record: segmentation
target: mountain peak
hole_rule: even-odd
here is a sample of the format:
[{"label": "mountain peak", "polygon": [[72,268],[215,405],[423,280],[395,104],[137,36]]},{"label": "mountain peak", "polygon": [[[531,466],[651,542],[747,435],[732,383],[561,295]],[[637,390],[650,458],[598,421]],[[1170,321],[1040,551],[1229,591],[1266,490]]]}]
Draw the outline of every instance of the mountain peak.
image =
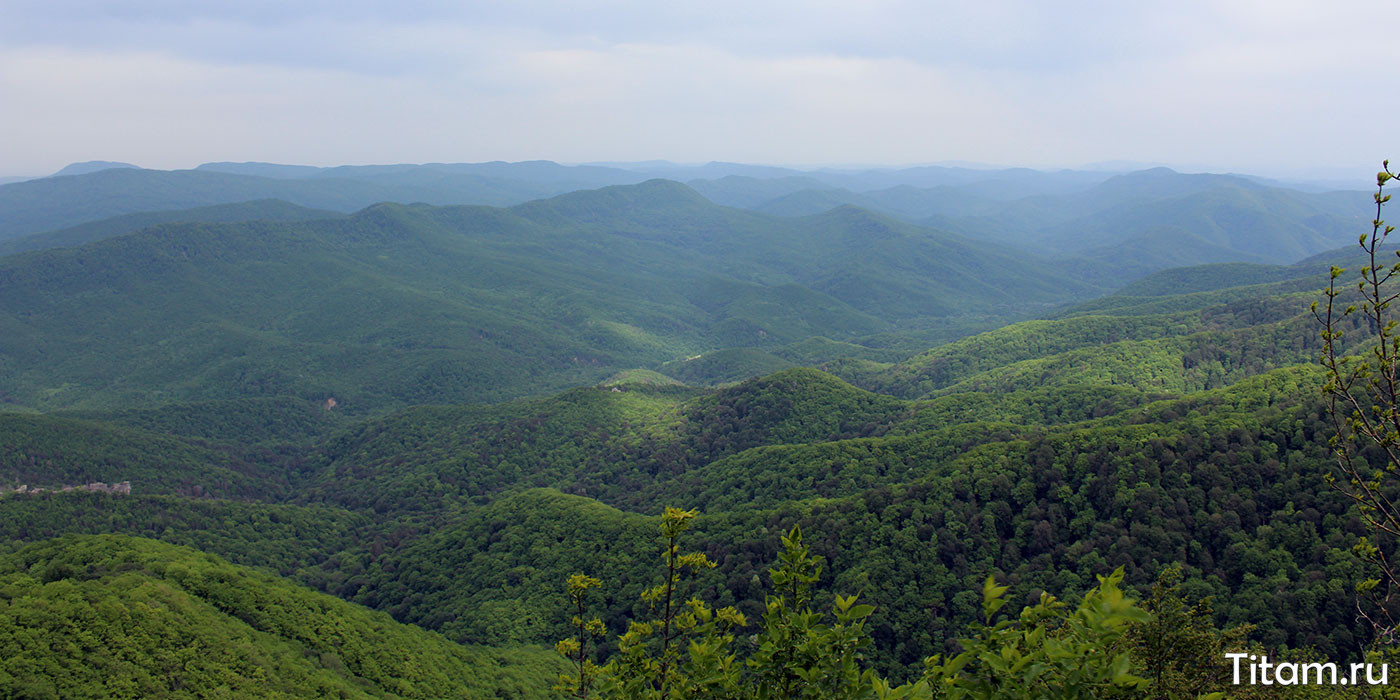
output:
[{"label": "mountain peak", "polygon": [[1110,177],[1090,191],[1101,195],[1112,194],[1120,196],[1129,195],[1153,198],[1182,196],[1209,189],[1224,187],[1240,187],[1255,190],[1261,186],[1240,176],[1204,173],[1181,173],[1166,167],[1155,167]]},{"label": "mountain peak", "polygon": [[642,212],[687,210],[718,207],[693,189],[679,182],[658,178],[631,185],[615,185],[597,189],[576,191],[511,207],[513,211],[527,218],[555,215],[587,221],[597,221],[601,218],[612,219],[621,214]]},{"label": "mountain peak", "polygon": [[91,161],[71,163],[55,173],[50,177],[56,177],[86,174],[103,170],[123,168],[130,169],[141,169],[140,166],[123,162],[105,161],[96,160]]}]

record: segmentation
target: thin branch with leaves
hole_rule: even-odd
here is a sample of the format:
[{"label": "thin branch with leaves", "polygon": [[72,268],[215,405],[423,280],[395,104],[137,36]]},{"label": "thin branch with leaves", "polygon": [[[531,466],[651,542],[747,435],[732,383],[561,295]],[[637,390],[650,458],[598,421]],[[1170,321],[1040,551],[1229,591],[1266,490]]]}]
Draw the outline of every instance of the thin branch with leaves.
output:
[{"label": "thin branch with leaves", "polygon": [[[1391,306],[1400,298],[1399,282],[1391,283],[1400,271],[1400,261],[1384,263],[1386,242],[1395,229],[1382,219],[1383,208],[1390,198],[1383,189],[1396,175],[1386,161],[1378,175],[1372,232],[1362,234],[1357,241],[1365,256],[1354,294],[1337,285],[1346,268],[1332,266],[1323,304],[1312,303],[1312,311],[1322,328],[1322,350],[1320,361],[1328,378],[1323,388],[1335,432],[1328,442],[1336,457],[1337,471],[1326,476],[1327,483],[1352,499],[1372,537],[1362,537],[1352,551],[1374,568],[1375,577],[1358,583],[1358,615],[1374,628],[1377,643],[1392,644],[1400,627],[1394,604],[1400,600],[1400,574],[1386,553],[1391,543],[1400,539],[1400,511],[1395,498],[1400,486],[1400,331]],[[1348,330],[1360,330],[1360,337],[1352,341],[1347,338]]]}]

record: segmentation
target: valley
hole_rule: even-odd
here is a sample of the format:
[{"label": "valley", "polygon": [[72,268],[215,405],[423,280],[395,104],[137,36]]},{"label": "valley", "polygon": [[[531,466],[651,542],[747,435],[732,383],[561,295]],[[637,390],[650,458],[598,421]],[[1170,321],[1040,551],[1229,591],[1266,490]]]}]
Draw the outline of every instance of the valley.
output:
[{"label": "valley", "polygon": [[[1311,311],[1331,267],[1361,265],[1355,239],[1370,221],[1366,192],[1323,192],[1245,176],[928,168],[882,171],[796,171],[732,165],[577,167],[541,162],[327,168],[222,163],[173,172],[120,168],[0,185],[0,611],[0,690],[88,698],[111,675],[133,696],[181,686],[191,695],[264,677],[266,697],[546,697],[566,661],[549,647],[572,634],[563,586],[572,573],[599,578],[598,616],[614,638],[647,613],[638,596],[657,582],[656,530],[664,507],[699,508],[686,544],[715,563],[691,582],[713,607],[731,606],[759,629],[782,536],[798,525],[825,570],[812,586],[822,600],[852,592],[874,607],[867,621],[869,666],[893,681],[917,680],[929,655],[950,653],[983,616],[983,582],[994,575],[1016,610],[1048,593],[1073,602],[1116,569],[1138,599],[1175,564],[1187,599],[1213,601],[1209,622],[1264,648],[1357,659],[1373,631],[1356,616],[1355,584],[1370,575],[1350,548],[1367,532],[1349,499],[1324,481],[1333,468],[1319,326]],[[57,488],[95,482],[130,484],[129,495]],[[33,638],[69,639],[40,651]],[[44,493],[4,493],[21,483]]]}]

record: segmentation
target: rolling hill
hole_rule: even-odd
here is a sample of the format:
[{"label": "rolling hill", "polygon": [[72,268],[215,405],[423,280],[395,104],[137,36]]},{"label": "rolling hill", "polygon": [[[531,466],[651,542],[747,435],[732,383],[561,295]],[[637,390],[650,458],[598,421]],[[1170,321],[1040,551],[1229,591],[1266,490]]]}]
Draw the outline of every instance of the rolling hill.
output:
[{"label": "rolling hill", "polygon": [[645,177],[619,170],[565,168],[552,163],[458,165],[454,166],[367,166],[320,169],[306,176],[286,177],[288,169],[303,175],[296,167],[261,164],[223,165],[178,171],[114,168],[0,185],[0,241],[128,214],[175,210],[274,198],[305,207],[348,213],[379,202],[510,205],[586,187],[642,181]]},{"label": "rolling hill", "polygon": [[304,207],[280,200],[266,199],[177,210],[142,212],[95,221],[60,230],[33,234],[0,241],[0,256],[22,252],[61,247],[72,247],[99,240],[127,234],[162,224],[180,222],[200,222],[205,223],[259,221],[289,222],[341,217],[342,213]]},{"label": "rolling hill", "polygon": [[320,403],[333,398],[343,411],[359,413],[415,403],[484,402],[595,383],[622,369],[647,367],[718,348],[777,346],[815,336],[844,340],[970,314],[1005,315],[1089,295],[1091,288],[1060,276],[1052,267],[978,242],[848,208],[794,220],[719,207],[677,182],[652,181],[570,194],[508,208],[376,205],[347,218],[284,223],[168,224],[74,248],[25,253],[0,260],[0,394],[7,403],[44,409],[96,409],[254,396],[289,396]]},{"label": "rolling hill", "polygon": [[357,698],[410,698],[543,697],[563,663],[551,652],[536,647],[505,650],[468,648],[353,605],[189,549],[147,540],[110,536],[67,537],[0,555],[0,694],[17,697],[109,698],[243,696],[274,698],[334,697]]},{"label": "rolling hill", "polygon": [[[1008,588],[1009,612],[1046,594],[1076,596],[1119,567],[1138,596],[1169,566],[1181,567],[1185,600],[1211,599],[1210,625],[1248,625],[1251,644],[1350,660],[1367,648],[1368,627],[1356,617],[1355,585],[1369,570],[1350,550],[1365,530],[1346,496],[1326,487],[1332,425],[1320,397],[1317,324],[1306,311],[1331,264],[1350,264],[1356,252],[1329,249],[1349,222],[1352,193],[1302,195],[1256,179],[1149,171],[1124,176],[937,168],[802,172],[718,163],[695,167],[653,164],[748,210],[719,205],[679,182],[649,179],[499,207],[379,203],[336,217],[267,201],[106,220],[77,229],[101,237],[50,248],[0,257],[0,403],[0,486],[44,486],[48,491],[0,494],[0,694],[71,697],[235,695],[381,697],[542,697],[561,661],[542,647],[571,633],[564,581],[579,572],[601,580],[589,603],[606,626],[602,650],[650,609],[638,596],[658,582],[657,513],[667,506],[702,509],[684,543],[717,564],[689,581],[702,599],[749,616],[736,645],[757,633],[781,536],[797,524],[824,565],[813,599],[855,592],[871,606],[866,657],[882,674],[908,679],[985,618],[981,592],[990,574]],[[495,195],[621,174],[546,163],[315,168],[211,163],[196,177],[342,197],[479,185]],[[845,204],[791,217],[753,211],[775,198],[808,196],[815,183],[829,192],[843,188],[882,212]],[[965,236],[899,219],[928,210],[986,235]],[[52,489],[93,481],[130,481],[131,493]],[[1156,266],[1252,254],[1251,260],[1156,270]],[[115,169],[53,181],[153,176]],[[151,201],[176,179],[154,175]],[[292,220],[249,220],[263,207]]]}]

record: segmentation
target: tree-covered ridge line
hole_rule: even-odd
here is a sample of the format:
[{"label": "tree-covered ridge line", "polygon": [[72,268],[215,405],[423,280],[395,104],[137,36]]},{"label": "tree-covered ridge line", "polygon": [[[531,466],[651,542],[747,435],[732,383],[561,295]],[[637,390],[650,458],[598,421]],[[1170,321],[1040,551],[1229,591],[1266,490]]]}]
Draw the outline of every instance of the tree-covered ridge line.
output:
[{"label": "tree-covered ridge line", "polygon": [[[943,384],[938,399],[912,403],[862,391],[814,370],[789,370],[675,404],[668,414],[618,416],[623,404],[650,401],[661,389],[622,386],[605,391],[581,389],[570,394],[571,414],[549,409],[550,402],[538,403],[533,418],[475,420],[488,413],[432,409],[379,424],[374,422],[321,451],[329,469],[325,476],[340,492],[356,493],[350,485],[367,476],[386,502],[412,497],[413,490],[443,493],[442,486],[479,494],[512,485],[549,486],[629,506],[698,486],[696,474],[718,459],[755,447],[780,452],[778,445],[919,433],[966,422],[1008,421],[1032,426],[1098,419],[1163,398],[1222,387],[1262,373],[1307,362],[1317,349],[1294,295],[1240,301],[1202,311],[1118,322],[1110,317],[1089,317],[1019,324],[943,346],[900,366],[912,368],[881,388],[903,385],[907,394]],[[389,463],[395,465],[394,483],[374,482]],[[1109,342],[1138,328],[1149,339]],[[383,440],[402,430],[413,430],[414,440]],[[707,505],[706,489],[699,489],[696,505]],[[670,492],[649,486],[671,480]],[[876,383],[867,374],[853,379],[866,385]],[[513,480],[514,473],[528,475],[523,483]],[[750,434],[751,423],[763,428]]]},{"label": "tree-covered ridge line", "polygon": [[[1315,261],[1301,261],[1292,265],[1272,265],[1240,262],[1211,264],[1171,268],[1154,273],[1115,290],[1113,296],[1142,297],[1179,296],[1185,289],[1198,293],[1206,293],[1218,290],[1291,281],[1316,279],[1319,266]],[[1337,251],[1330,251],[1322,255],[1333,256]]]},{"label": "tree-covered ridge line", "polygon": [[[507,205],[587,187],[638,182],[647,178],[620,170],[600,178],[598,173],[551,164],[557,173],[546,175],[544,169],[521,163],[513,176],[502,177],[498,169],[489,175],[424,166],[401,168],[395,172],[348,168],[327,176],[288,179],[267,169],[228,168],[167,171],[140,169],[109,169],[72,176],[37,179],[0,187],[0,207],[6,225],[0,227],[0,239],[107,219],[114,216],[222,205],[273,198],[309,207],[347,213],[381,202]],[[558,171],[573,171],[559,178]],[[490,170],[493,164],[478,164]]]},{"label": "tree-covered ridge line", "polygon": [[0,512],[0,549],[67,535],[95,535],[115,533],[160,540],[215,554],[234,563],[293,579],[322,590],[352,577],[365,560],[394,547],[418,532],[412,523],[388,522],[363,513],[325,506],[278,504],[135,493],[118,499],[102,493],[52,492],[23,499],[8,499]]},{"label": "tree-covered ridge line", "polygon": [[86,223],[58,230],[26,235],[16,238],[0,239],[0,256],[59,247],[72,247],[95,241],[131,233],[165,223],[184,222],[296,221],[343,217],[339,212],[304,207],[276,199],[258,200],[175,210],[139,212]]},{"label": "tree-covered ridge line", "polygon": [[[192,171],[108,170],[25,182],[0,189],[0,215],[8,224],[0,238],[22,231],[41,231],[118,214],[196,207],[274,197],[305,206],[349,212],[378,202],[509,205],[580,189],[636,184],[657,176],[687,183],[717,204],[785,216],[804,216],[852,205],[911,222],[1014,245],[1036,241],[1060,254],[1111,261],[1119,270],[1148,271],[1166,266],[1266,258],[1278,263],[1345,242],[1337,230],[1356,223],[1360,192],[1319,193],[1257,178],[1177,173],[1160,168],[1130,173],[1093,172],[971,171],[939,167],[859,172],[803,171],[734,165],[605,168],[544,163],[491,163],[340,167],[307,174],[304,167],[267,164],[208,164]],[[1260,252],[1260,234],[1272,234],[1272,245]],[[1135,245],[1111,246],[1127,239]]]},{"label": "tree-covered ridge line", "polygon": [[295,399],[291,397],[239,398],[221,401],[168,404],[153,408],[129,408],[106,411],[62,411],[49,414],[56,417],[105,422],[183,438],[230,444],[253,444],[272,445],[304,442],[327,436],[350,422],[332,404]]},{"label": "tree-covered ridge line", "polygon": [[576,389],[551,399],[518,402],[492,407],[439,407],[416,409],[366,423],[317,448],[324,470],[306,485],[310,495],[365,506],[367,494],[390,504],[397,498],[415,499],[449,490],[478,495],[520,485],[560,485],[578,480],[578,488],[597,487],[621,494],[653,479],[706,464],[721,456],[768,444],[801,443],[868,434],[905,412],[905,402],[859,390],[817,370],[795,369],[718,390],[632,385],[621,387]]},{"label": "tree-covered ridge line", "polygon": [[71,484],[129,482],[137,493],[275,500],[288,497],[297,480],[302,449],[284,443],[260,446],[208,441],[102,421],[46,415],[0,412],[0,485],[51,489]]},{"label": "tree-covered ridge line", "polygon": [[[1217,594],[1221,620],[1260,620],[1265,639],[1346,649],[1357,634],[1344,621],[1348,569],[1342,543],[1314,538],[1342,527],[1336,504],[1306,480],[1325,460],[1313,441],[1319,418],[1297,401],[1309,395],[1310,370],[1279,370],[1226,388],[1150,404],[1138,394],[1117,414],[1063,426],[971,423],[899,432],[879,437],[851,437],[823,443],[835,429],[865,430],[871,407],[890,406],[883,416],[902,418],[909,406],[935,406],[954,397],[914,405],[870,395],[811,371],[789,372],[717,394],[678,389],[572,392],[572,406],[581,411],[549,431],[567,445],[571,422],[589,417],[594,400],[625,402],[639,428],[674,430],[682,416],[723,418],[720,446],[815,435],[818,443],[756,446],[696,469],[705,482],[661,481],[637,507],[681,496],[709,504],[696,532],[721,568],[707,585],[718,601],[738,602],[773,550],[760,539],[795,522],[827,532],[813,544],[843,572],[840,583],[866,588],[882,606],[874,627],[885,667],[911,662],[944,635],[911,611],[933,605],[954,624],[970,614],[947,595],[970,589],[987,571],[999,571],[1016,590],[1069,591],[1112,563],[1129,564],[1131,582],[1149,582],[1166,563],[1186,562],[1192,592]],[[622,602],[643,576],[624,573],[646,537],[631,535],[646,518],[603,508],[589,499],[533,492],[510,496],[512,485],[497,499],[421,525],[345,512],[332,530],[289,531],[275,540],[263,535],[279,518],[289,523],[337,522],[298,507],[195,501],[56,495],[5,504],[13,537],[24,540],[72,531],[128,531],[188,543],[290,575],[319,588],[393,612],[400,620],[437,627],[458,640],[495,644],[500,634],[521,641],[547,641],[559,622],[548,617],[550,579],[569,567],[609,564]],[[792,408],[798,379],[817,397],[834,390],[854,407],[834,423],[808,423]],[[1269,612],[1293,605],[1277,597],[1283,589],[1330,601],[1315,617],[1278,618]],[[1314,524],[1280,540],[1258,529],[1269,518],[1298,519]],[[873,562],[888,563],[888,581],[874,588]],[[1160,465],[1137,476],[1105,465]],[[425,502],[406,499],[398,513],[424,513]],[[805,467],[825,460],[835,468],[823,478]],[[510,405],[529,426],[531,402]],[[897,591],[915,581],[924,593],[911,599]],[[1052,391],[1038,394],[1050,404],[1042,411],[1067,398]],[[473,407],[447,410],[488,416],[495,409]],[[1280,561],[1285,583],[1269,582]],[[268,559],[258,541],[278,543]],[[1065,488],[1035,481],[1053,474]],[[399,450],[419,442],[405,432]],[[1096,559],[1093,553],[1116,552],[1114,561]],[[688,413],[678,410],[685,401],[700,402]],[[618,621],[627,609],[614,609],[608,619]],[[1342,559],[1316,558],[1329,549]],[[1154,502],[1144,512],[1126,506]],[[599,531],[595,518],[615,523]],[[1036,394],[1008,395],[1013,403]],[[381,425],[389,438],[399,429]]]},{"label": "tree-covered ridge line", "polygon": [[191,549],[136,538],[100,535],[62,538],[23,547],[0,558],[0,692],[15,697],[88,698],[207,697],[213,694],[283,698],[305,697],[408,698],[543,697],[559,663],[540,648],[489,649],[462,647],[426,631],[392,622],[391,618]]},{"label": "tree-covered ridge line", "polygon": [[1184,393],[1222,387],[1262,372],[1307,362],[1318,350],[1320,342],[1298,334],[1308,329],[1308,320],[1300,315],[1290,322],[1229,331],[1211,331],[1165,340],[1123,341],[1101,347],[1076,350],[1052,357],[1029,360],[976,375],[943,390],[947,392],[1001,390],[1028,385],[1052,386],[1059,378],[1068,376],[1085,383],[1135,387],[1147,391]]},{"label": "tree-covered ridge line", "polygon": [[71,248],[0,258],[0,402],[29,409],[104,411],[166,404],[291,396],[310,403],[335,399],[341,411],[364,417],[409,405],[498,401],[596,383],[621,370],[664,366],[667,362],[725,348],[770,348],[795,360],[838,348],[792,345],[818,336],[848,345],[855,356],[890,357],[858,346],[864,336],[934,333],[952,321],[1011,316],[1029,299],[1040,305],[1085,298],[1099,291],[1039,261],[989,244],[853,209],[790,220],[719,207],[678,183],[654,182],[575,193],[505,209],[379,204],[345,218],[292,222],[172,223]]},{"label": "tree-covered ridge line", "polygon": [[[1191,331],[1208,324],[1220,326],[1261,321],[1260,325],[1225,331],[1204,331],[1157,340],[1100,345],[1113,330],[1111,319],[1091,317],[1020,325],[967,339],[908,362],[957,377],[986,367],[944,397],[913,404],[864,392],[813,370],[792,370],[716,392],[631,385],[576,390],[557,397],[482,408],[420,408],[355,426],[310,451],[277,447],[282,441],[327,433],[336,426],[335,413],[306,401],[257,399],[109,413],[71,414],[144,425],[149,429],[191,435],[192,463],[216,461],[232,448],[196,441],[271,430],[257,460],[282,465],[261,473],[273,482],[236,487],[189,484],[217,494],[280,498],[292,487],[300,497],[325,498],[362,507],[372,500],[391,510],[458,492],[478,499],[498,490],[519,486],[550,486],[615,500],[617,494],[630,495],[632,504],[681,489],[689,473],[725,456],[753,448],[940,430],[956,423],[998,421],[1037,425],[1076,422],[1116,413],[1171,393],[1218,384],[1281,364],[1308,352],[1306,340],[1294,349],[1273,341],[1297,329],[1297,316],[1283,326],[1268,322],[1289,312],[1293,297],[1237,303],[1196,313],[1149,319],[1146,328]],[[27,450],[11,466],[65,459],[53,444],[57,419],[10,415],[9,424],[31,423],[31,435],[10,442]],[[1149,351],[1163,358],[1163,379],[1142,386],[1142,377],[1107,375],[1124,347]],[[126,461],[139,464],[133,469],[76,475],[77,480],[125,480],[151,473],[138,453]],[[1002,349],[999,367],[995,355],[965,370],[950,362],[979,350]],[[171,453],[170,438],[155,438],[146,451],[155,455]],[[115,448],[84,446],[82,438],[74,458]],[[170,491],[156,475],[154,492]],[[1264,353],[1255,360],[1245,356],[1247,348]],[[998,386],[999,392],[965,390]],[[659,490],[649,484],[676,481]],[[1231,369],[1212,358],[1237,363]],[[20,468],[10,478],[27,476]]]},{"label": "tree-covered ridge line", "polygon": [[[1186,309],[1158,315],[1076,316],[1012,327],[927,353],[903,378],[900,396],[927,396],[919,381],[942,382],[932,399],[914,400],[866,391],[814,369],[793,369],[718,389],[616,383],[506,404],[416,407],[348,421],[312,396],[238,399],[9,419],[11,434],[31,468],[43,461],[82,470],[110,444],[129,453],[102,468],[138,466],[152,474],[179,474],[183,459],[222,481],[216,496],[280,501],[275,504],[162,496],[104,500],[96,494],[57,494],[0,504],[7,539],[22,542],[68,532],[128,532],[191,545],[269,570],[466,642],[492,645],[552,642],[567,622],[557,614],[558,583],[567,572],[584,571],[616,584],[599,611],[614,633],[639,613],[636,595],[651,581],[642,566],[659,503],[703,507],[694,532],[698,546],[719,566],[698,580],[706,599],[755,617],[778,534],[800,523],[831,567],[817,586],[822,593],[860,591],[877,606],[869,624],[876,666],[906,678],[931,651],[943,650],[978,616],[975,593],[989,572],[1008,585],[1012,603],[1032,602],[1040,591],[1078,595],[1119,564],[1139,590],[1170,564],[1183,564],[1191,597],[1214,595],[1216,623],[1258,622],[1254,639],[1272,648],[1310,646],[1335,657],[1354,653],[1366,631],[1350,616],[1351,586],[1362,573],[1346,550],[1357,530],[1343,500],[1315,486],[1327,461],[1314,372],[1304,365],[1315,352],[1288,287],[1274,285],[1153,301]],[[1126,360],[1111,372],[1113,355],[1153,358],[1159,381],[1134,376]],[[375,215],[413,219],[423,212],[383,207]],[[867,376],[890,369],[867,356]],[[1117,330],[1141,336],[1113,341],[1104,334]],[[842,340],[809,347],[815,358]],[[261,444],[235,445],[244,430]],[[763,349],[779,358],[792,343]],[[991,358],[968,363],[972,351]]]},{"label": "tree-covered ridge line", "polygon": [[[1311,296],[1302,293],[1269,294],[1271,290],[1257,289],[1249,296],[1176,313],[1158,313],[1140,316],[1078,315],[1065,318],[1021,322],[945,344],[890,366],[861,361],[827,363],[826,369],[868,389],[908,398],[926,397],[995,379],[998,371],[1014,375],[1002,382],[1014,383],[1018,363],[1027,371],[1047,372],[1041,367],[1058,363],[1067,365],[1049,370],[1051,375],[1035,381],[1023,380],[1021,385],[1041,388],[1069,380],[1065,383],[1135,385],[1141,388],[1180,392],[1210,387],[1211,378],[1128,377],[1121,369],[1118,376],[1096,376],[1084,370],[1089,366],[1115,365],[1113,356],[1126,354],[1153,365],[1149,370],[1166,369],[1173,373],[1199,365],[1198,357],[1220,344],[1273,340],[1253,337],[1267,332],[1296,332],[1289,345],[1309,341],[1306,325],[1312,321],[1305,313]],[[1306,362],[1309,358],[1296,352],[1273,359],[1276,367]],[[1178,368],[1155,367],[1179,354],[1184,366]],[[1263,342],[1256,352],[1272,353],[1277,351]],[[1289,329],[1275,329],[1272,324],[1289,322]],[[1252,375],[1260,370],[1252,366],[1241,368]]]},{"label": "tree-covered ridge line", "polygon": [[[1150,474],[1136,475],[1131,488],[1103,475],[1070,474],[1082,483],[1066,492],[1035,496],[1033,480],[1025,502],[994,494],[1013,490],[1029,477],[1024,460],[1042,468],[1053,465],[1033,458],[1060,446],[1052,441],[1036,441],[1002,462],[992,453],[967,463],[981,478],[955,472],[946,478],[830,502],[791,503],[763,512],[718,513],[700,524],[706,552],[722,564],[710,590],[716,603],[736,602],[755,592],[748,586],[768,553],[754,535],[798,521],[828,534],[819,547],[847,578],[829,583],[865,588],[870,599],[883,603],[877,635],[884,663],[913,663],[942,642],[946,628],[971,619],[955,594],[973,585],[986,569],[1006,572],[1021,592],[1070,590],[1112,563],[1130,564],[1140,581],[1168,562],[1187,560],[1194,593],[1216,595],[1223,621],[1258,623],[1268,644],[1310,644],[1339,654],[1353,648],[1362,633],[1353,623],[1349,583],[1360,571],[1346,553],[1345,503],[1293,499],[1303,477],[1292,471],[1271,491],[1228,491],[1238,470],[1210,468],[1191,505],[1167,499],[1181,484]],[[416,541],[381,565],[398,573],[369,575],[372,586],[359,594],[382,600],[379,587],[402,576],[423,596],[419,605],[436,617],[448,610],[509,605],[509,614],[475,617],[476,628],[455,626],[457,634],[490,634],[494,624],[510,630],[509,619],[540,619],[550,602],[530,598],[557,570],[557,557],[569,557],[575,567],[600,575],[599,547],[615,552],[616,534],[598,533],[584,520],[558,512],[517,528],[510,518],[536,509],[512,498],[440,536],[445,543],[477,538],[495,543],[478,554],[433,548],[432,540]],[[1071,448],[1078,461],[1099,452],[1110,459],[1133,456],[1149,429]],[[537,561],[538,545],[556,541],[530,534],[542,521],[561,522],[580,551]],[[488,578],[473,592],[449,580],[443,589],[421,587],[446,555],[455,569],[469,568]],[[1250,467],[1249,486],[1270,482],[1276,474]],[[1179,438],[1164,449],[1181,449],[1188,460],[1199,447]],[[612,580],[641,582],[641,574],[612,568]],[[1275,519],[1301,526],[1284,530],[1260,526]],[[1139,513],[1124,508],[1135,498],[1149,504]],[[1209,453],[1212,460],[1228,461],[1227,446]],[[1315,468],[1323,459],[1305,460],[1298,469]],[[1337,532],[1328,539],[1318,539],[1317,531]],[[605,561],[632,560],[614,553]],[[433,618],[407,617],[429,624]],[[1079,508],[1076,520],[1064,515]]]}]

